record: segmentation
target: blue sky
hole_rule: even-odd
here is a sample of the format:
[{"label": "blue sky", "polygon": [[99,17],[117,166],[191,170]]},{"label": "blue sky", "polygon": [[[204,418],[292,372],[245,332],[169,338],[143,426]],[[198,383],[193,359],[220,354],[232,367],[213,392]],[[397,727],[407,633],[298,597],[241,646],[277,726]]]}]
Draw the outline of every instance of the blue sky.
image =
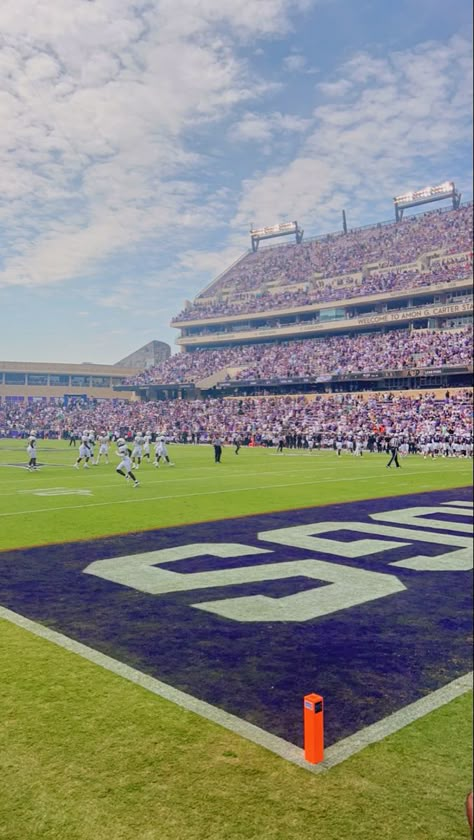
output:
[{"label": "blue sky", "polygon": [[350,227],[392,217],[392,195],[452,178],[467,200],[472,197],[472,136],[471,5],[467,0],[400,0],[394,3],[383,0],[259,0],[255,3],[209,0],[1,0],[0,17],[0,360],[112,363],[155,337],[173,344],[178,332],[169,328],[169,319],[249,246],[249,224],[266,225],[296,217],[308,235],[340,229],[342,208],[346,209]]}]

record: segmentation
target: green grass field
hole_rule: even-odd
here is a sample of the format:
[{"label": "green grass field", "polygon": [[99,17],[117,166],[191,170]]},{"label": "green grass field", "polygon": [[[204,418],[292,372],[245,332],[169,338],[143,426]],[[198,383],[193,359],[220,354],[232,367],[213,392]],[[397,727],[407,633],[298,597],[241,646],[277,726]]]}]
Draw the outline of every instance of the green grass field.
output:
[{"label": "green grass field", "polygon": [[[461,840],[469,835],[463,809],[471,778],[471,695],[461,697],[320,776],[314,776],[255,745],[5,621],[0,621],[0,770],[3,784],[0,799],[0,838],[11,840],[54,838],[65,840],[238,840],[295,840],[307,835],[333,840]],[[146,464],[139,472],[141,486],[135,489],[114,473],[114,464],[73,471],[74,451],[63,443],[39,442],[39,460],[49,465],[34,474],[9,465],[0,467],[1,550],[49,544],[302,507],[469,486],[472,467],[470,461],[406,459],[401,470],[385,470],[386,456],[337,457],[332,453],[290,453],[279,456],[268,450],[243,450],[238,457],[226,447],[221,467],[214,464],[211,447],[170,447],[175,467],[156,470]],[[12,441],[0,441],[0,465],[25,463],[24,444]]]}]

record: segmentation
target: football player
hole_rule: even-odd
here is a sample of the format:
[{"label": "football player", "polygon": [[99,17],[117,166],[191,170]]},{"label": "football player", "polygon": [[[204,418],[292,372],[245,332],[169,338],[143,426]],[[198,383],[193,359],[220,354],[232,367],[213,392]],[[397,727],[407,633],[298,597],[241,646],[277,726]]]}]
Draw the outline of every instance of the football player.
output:
[{"label": "football player", "polygon": [[37,464],[37,455],[36,438],[31,434],[28,439],[27,451],[29,458],[29,460],[27,468],[30,472],[38,469]]},{"label": "football player", "polygon": [[104,432],[98,437],[99,449],[95,463],[97,466],[100,462],[101,457],[105,457],[105,463],[109,465],[109,460],[108,456],[109,450],[109,433]]},{"label": "football player", "polygon": [[89,447],[89,432],[84,432],[81,439],[81,443],[79,447],[79,454],[77,459],[73,467],[79,469],[80,462],[84,461],[83,468],[89,468],[89,463],[91,456],[91,451]]},{"label": "football player", "polygon": [[159,463],[162,458],[171,468],[175,464],[170,461],[168,454],[165,437],[164,436],[160,436],[156,444],[155,449],[155,455],[154,466],[159,468]]},{"label": "football player", "polygon": [[152,439],[152,435],[151,431],[147,431],[143,437],[143,458],[150,462],[150,446]]},{"label": "football player", "polygon": [[126,441],[122,438],[117,439],[117,456],[121,459],[116,471],[120,475],[124,476],[126,480],[132,480],[134,483],[134,487],[138,487],[139,483],[132,471],[132,462],[131,458],[132,450],[127,446]]},{"label": "football player", "polygon": [[134,469],[138,469],[140,466],[142,458],[144,438],[139,434],[137,434],[134,439],[134,443],[131,455],[133,467]]}]

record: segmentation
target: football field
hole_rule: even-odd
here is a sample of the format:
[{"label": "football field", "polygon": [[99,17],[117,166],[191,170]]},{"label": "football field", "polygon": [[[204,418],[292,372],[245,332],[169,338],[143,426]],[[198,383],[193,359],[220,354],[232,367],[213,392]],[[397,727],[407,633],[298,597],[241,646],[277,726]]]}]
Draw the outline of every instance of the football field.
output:
[{"label": "football field", "polygon": [[[462,805],[471,780],[471,583],[472,465],[471,460],[406,458],[400,470],[386,470],[386,455],[337,456],[332,452],[286,452],[225,448],[222,465],[214,465],[212,446],[170,446],[173,467],[142,464],[137,488],[114,472],[117,461],[112,447],[110,463],[74,471],[75,450],[64,442],[38,442],[39,471],[27,472],[24,442],[0,441],[0,769],[7,782],[0,798],[0,837],[19,838],[149,838],[167,840],[261,838],[293,840],[308,832],[332,840],[349,837],[430,840],[467,837]],[[302,697],[311,691],[324,695],[327,760],[314,772],[304,763],[302,753]]]}]

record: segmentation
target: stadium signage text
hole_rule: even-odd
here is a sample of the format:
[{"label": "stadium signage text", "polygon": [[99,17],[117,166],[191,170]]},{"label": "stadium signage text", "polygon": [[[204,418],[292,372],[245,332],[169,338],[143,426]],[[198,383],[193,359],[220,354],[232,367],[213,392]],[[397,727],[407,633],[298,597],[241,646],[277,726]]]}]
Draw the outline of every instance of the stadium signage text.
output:
[{"label": "stadium signage text", "polygon": [[[473,310],[473,302],[471,298],[467,303],[424,306],[419,308],[394,310],[387,312],[364,316],[356,316],[352,318],[339,318],[308,324],[291,324],[281,327],[274,327],[265,329],[253,328],[244,329],[238,333],[238,337],[253,336],[263,337],[307,333],[311,334],[321,331],[327,331],[330,324],[331,329],[345,329],[363,326],[424,319],[447,316],[459,316],[471,314]],[[204,335],[180,337],[176,343],[183,345],[202,344]],[[236,333],[230,333],[213,333],[212,342],[235,342]],[[265,313],[269,317],[280,313],[276,309]],[[308,307],[300,310],[306,312],[319,311]],[[238,323],[238,317],[231,319]],[[195,324],[201,324],[197,320]]]},{"label": "stadium signage text", "polygon": [[416,319],[449,315],[456,315],[472,312],[473,305],[472,301],[468,303],[421,307],[417,309],[409,309],[378,314],[371,316],[354,318],[352,322],[360,325],[382,323],[390,322],[399,320]]},{"label": "stadium signage text", "polygon": [[[455,500],[441,505],[420,505],[371,513],[367,522],[332,520],[256,532],[255,538],[261,546],[230,542],[199,542],[95,561],[84,569],[85,573],[141,592],[159,596],[170,594],[231,587],[300,578],[319,582],[316,587],[277,598],[259,594],[195,601],[191,607],[239,622],[305,622],[399,593],[408,588],[395,574],[340,563],[341,559],[357,560],[375,555],[390,566],[418,572],[467,572],[473,567],[472,526],[464,521],[456,521],[456,517],[472,517],[472,502]],[[166,567],[186,560],[210,557],[231,561],[231,568],[183,573]],[[232,559],[275,554],[277,561],[234,566]],[[299,559],[287,560],[278,555],[276,546],[300,550],[307,555]],[[447,551],[436,555],[417,553],[420,544],[445,547]],[[415,551],[401,560],[390,560],[391,551],[410,548]],[[356,536],[350,542],[333,536],[342,532]],[[319,559],[315,554],[329,555],[329,559]],[[455,517],[447,521],[435,517],[440,516]]]}]

